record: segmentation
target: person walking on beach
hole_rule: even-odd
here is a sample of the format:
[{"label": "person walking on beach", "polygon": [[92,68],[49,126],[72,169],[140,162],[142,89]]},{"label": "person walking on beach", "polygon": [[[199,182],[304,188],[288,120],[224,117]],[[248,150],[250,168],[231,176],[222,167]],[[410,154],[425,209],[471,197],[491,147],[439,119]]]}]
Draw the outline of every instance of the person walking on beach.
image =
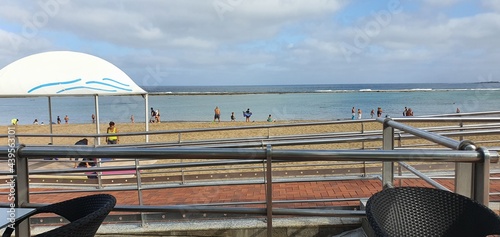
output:
[{"label": "person walking on beach", "polygon": [[107,133],[110,134],[106,139],[107,144],[118,144],[119,140],[119,137],[115,134],[118,133],[118,129],[115,126],[115,124],[112,120],[109,124],[109,127],[107,129]]},{"label": "person walking on beach", "polygon": [[91,116],[92,122],[94,125],[96,117],[95,116],[93,113]]},{"label": "person walking on beach", "polygon": [[132,124],[133,122],[134,124],[134,115],[131,115],[130,119]]},{"label": "person walking on beach", "polygon": [[61,124],[61,121],[60,116],[57,116],[57,124]]},{"label": "person walking on beach", "polygon": [[219,123],[220,121],[220,114],[221,112],[219,107],[217,105],[214,110],[214,118],[213,122],[215,122],[217,120]]},{"label": "person walking on beach", "polygon": [[154,119],[155,117],[155,122],[158,123],[160,123],[161,122],[160,117],[160,112],[158,108],[156,111],[155,109],[155,115]]},{"label": "person walking on beach", "polygon": [[152,106],[151,108],[151,117],[150,122],[153,123],[154,123],[154,122],[156,118],[156,112],[153,108]]},{"label": "person walking on beach", "polygon": [[68,124],[69,120],[69,118],[67,114],[64,118],[65,122],[65,124]]},{"label": "person walking on beach", "polygon": [[355,118],[355,107],[352,107],[351,114],[352,112],[352,118],[350,119],[354,120]]},{"label": "person walking on beach", "polygon": [[235,121],[235,116],[233,111],[231,114],[231,121]]},{"label": "person walking on beach", "polygon": [[382,107],[378,107],[377,112],[377,117],[381,117],[383,112],[381,108]]},{"label": "person walking on beach", "polygon": [[413,116],[413,110],[410,108],[408,108],[406,115],[407,116]]},{"label": "person walking on beach", "polygon": [[370,113],[371,118],[373,118],[375,114],[374,109],[372,109]]},{"label": "person walking on beach", "polygon": [[361,119],[362,119],[362,110],[360,109],[359,108],[357,112],[358,116],[358,120]]},{"label": "person walking on beach", "polygon": [[246,120],[244,121],[249,122],[250,122],[250,118],[252,114],[250,111],[249,107],[246,111],[243,111],[243,114]]}]

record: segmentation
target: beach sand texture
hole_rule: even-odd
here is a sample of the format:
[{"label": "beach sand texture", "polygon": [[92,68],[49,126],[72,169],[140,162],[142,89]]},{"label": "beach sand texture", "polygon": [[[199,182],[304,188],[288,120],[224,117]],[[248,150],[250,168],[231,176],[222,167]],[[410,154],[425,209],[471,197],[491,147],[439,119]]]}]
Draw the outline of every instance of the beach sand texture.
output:
[{"label": "beach sand texture", "polygon": [[[371,131],[381,131],[382,127],[381,123],[371,120],[367,120],[362,123],[340,123],[321,125],[274,127],[276,125],[292,125],[302,123],[315,123],[308,121],[282,122],[249,122],[175,122],[149,123],[149,131],[165,131],[169,134],[149,135],[149,142],[156,143],[174,143],[180,140],[184,142],[189,141],[198,141],[224,139],[226,140],[248,138],[263,139],[269,137],[287,136],[298,135],[313,135],[333,133],[343,133],[352,132],[361,134],[362,132],[367,133]],[[81,138],[86,137],[89,139],[89,145],[94,145],[94,139],[84,135],[89,135],[96,134],[96,124],[55,124],[53,127],[53,134],[82,134],[82,137],[55,137],[53,140],[54,145],[72,145]],[[348,143],[336,143],[320,145],[294,146],[294,148],[301,149],[362,149],[361,142],[350,142]],[[15,127],[15,134],[50,134],[49,125],[19,125]],[[141,132],[145,131],[145,123],[117,123],[118,133]],[[19,137],[19,142],[26,145],[45,145],[50,142],[50,138],[46,137]],[[125,144],[144,143],[145,139],[144,135],[134,136],[120,136],[120,144]],[[407,123],[410,125],[421,128],[425,128],[443,126],[453,126],[458,127],[458,124],[452,123],[437,123]],[[401,145],[422,144],[430,144],[420,139],[404,139]],[[216,129],[219,128],[243,128],[239,129],[222,131],[206,131],[194,132],[191,130],[202,129]],[[375,142],[365,142],[364,147],[370,147],[377,148],[382,146],[381,142],[377,141]],[[485,140],[485,136],[463,137],[473,141]],[[100,133],[105,135],[108,124],[102,123],[100,126]],[[7,134],[8,126],[0,126],[0,130],[3,134]],[[7,144],[6,138],[0,138],[0,144]],[[247,129],[250,127],[257,127],[260,126],[269,126],[269,128],[265,128]],[[496,139],[499,136],[490,136],[486,139]],[[104,138],[101,138],[101,144],[105,144]]]}]

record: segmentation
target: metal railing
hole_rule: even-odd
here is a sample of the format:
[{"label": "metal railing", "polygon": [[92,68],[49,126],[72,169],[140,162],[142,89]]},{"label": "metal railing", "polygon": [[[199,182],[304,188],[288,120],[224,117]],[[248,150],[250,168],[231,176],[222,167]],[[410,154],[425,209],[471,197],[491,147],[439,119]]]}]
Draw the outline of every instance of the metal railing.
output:
[{"label": "metal railing", "polygon": [[[364,211],[356,211],[274,208],[273,191],[273,167],[278,162],[317,161],[340,161],[383,162],[382,179],[382,186],[393,185],[394,179],[394,161],[411,170],[411,167],[402,162],[409,161],[432,162],[457,162],[457,172],[465,173],[471,178],[463,182],[456,174],[456,191],[463,191],[465,195],[487,205],[489,201],[489,162],[498,162],[499,157],[497,152],[488,150],[484,148],[477,148],[475,144],[469,141],[459,141],[440,135],[409,126],[388,118],[383,119],[379,118],[378,122],[383,123],[383,150],[300,150],[272,149],[271,145],[266,145],[265,149],[244,148],[161,148],[121,147],[81,147],[76,148],[67,146],[25,146],[18,144],[14,147],[0,147],[0,157],[5,160],[14,159],[15,166],[12,175],[16,180],[15,205],[19,207],[35,207],[39,205],[29,203],[29,174],[67,173],[82,172],[77,170],[50,170],[29,172],[28,160],[50,157],[71,157],[127,159],[157,159],[161,160],[176,159],[187,160],[191,159],[212,160],[236,160],[250,163],[259,162],[264,164],[266,194],[265,208],[252,208],[200,206],[185,205],[181,206],[117,206],[114,211],[161,212],[170,211],[254,214],[267,216],[268,236],[271,236],[273,215],[320,216],[352,216],[357,217],[364,216]],[[394,150],[395,129],[436,143],[452,150],[422,150],[416,149]],[[132,167],[97,167],[85,169],[89,172],[98,172],[129,169]],[[16,236],[28,236],[29,225],[28,221],[16,230]],[[140,186],[141,173],[137,172],[137,186],[134,190],[140,191],[149,188]],[[480,119],[484,122],[499,122],[499,118]],[[97,191],[118,190],[127,190],[126,188],[106,188]],[[433,182],[417,171],[411,171],[431,183]],[[433,118],[432,121],[450,120],[450,118]],[[461,121],[476,121],[479,119],[470,119],[460,118]],[[135,166],[136,171],[149,168]],[[418,121],[404,118],[400,121]],[[92,192],[97,190],[86,190],[86,192]],[[454,123],[458,120],[451,119]]]}]

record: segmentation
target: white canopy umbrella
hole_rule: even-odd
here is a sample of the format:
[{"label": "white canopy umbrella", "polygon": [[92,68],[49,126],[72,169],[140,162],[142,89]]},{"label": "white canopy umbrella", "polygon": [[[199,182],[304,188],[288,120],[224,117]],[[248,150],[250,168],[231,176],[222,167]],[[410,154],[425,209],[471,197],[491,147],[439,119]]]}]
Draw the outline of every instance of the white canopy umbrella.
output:
[{"label": "white canopy umbrella", "polygon": [[[138,86],[132,79],[116,66],[105,60],[95,56],[79,52],[63,51],[53,51],[31,55],[18,60],[8,65],[0,70],[0,97],[37,97],[44,96],[48,97],[49,107],[50,131],[52,134],[52,112],[51,97],[58,96],[82,96],[89,95],[94,96],[95,100],[96,126],[97,134],[99,134],[99,118],[98,95],[142,95],[145,99],[145,130],[148,131],[149,125],[148,97],[147,92]],[[148,138],[146,135],[146,143]]]}]

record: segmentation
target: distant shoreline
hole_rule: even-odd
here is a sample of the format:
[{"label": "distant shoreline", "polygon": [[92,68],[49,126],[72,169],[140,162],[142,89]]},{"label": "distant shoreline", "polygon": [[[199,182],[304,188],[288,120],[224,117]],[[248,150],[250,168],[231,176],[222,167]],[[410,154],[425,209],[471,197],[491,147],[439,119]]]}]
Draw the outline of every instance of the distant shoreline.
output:
[{"label": "distant shoreline", "polygon": [[402,92],[443,92],[466,91],[500,91],[500,88],[489,88],[467,89],[444,89],[422,88],[417,88],[413,89],[403,89],[391,90],[371,89],[349,90],[326,90],[303,92],[296,92],[292,91],[286,92],[148,92],[148,95],[157,96],[170,96],[168,95],[177,96],[184,96],[207,95],[248,95],[257,94],[255,95],[264,94],[312,94],[319,93],[317,94],[340,93],[379,93]]}]

